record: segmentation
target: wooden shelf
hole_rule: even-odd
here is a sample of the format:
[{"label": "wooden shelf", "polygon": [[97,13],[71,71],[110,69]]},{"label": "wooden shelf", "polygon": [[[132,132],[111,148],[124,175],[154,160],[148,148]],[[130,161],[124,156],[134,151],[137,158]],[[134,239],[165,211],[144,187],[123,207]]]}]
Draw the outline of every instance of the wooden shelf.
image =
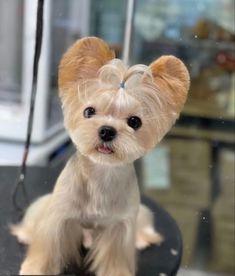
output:
[{"label": "wooden shelf", "polygon": [[219,141],[227,143],[235,143],[235,133],[233,132],[228,132],[220,131],[214,130],[216,131],[211,130],[201,129],[196,127],[192,127],[176,126],[170,131],[169,135],[179,136],[183,136],[189,138],[201,139],[213,141]]},{"label": "wooden shelf", "polygon": [[214,119],[227,120],[231,120],[233,121],[235,119],[234,114],[231,114],[223,110],[218,110],[210,108],[204,109],[206,108],[199,108],[199,106],[197,105],[193,105],[189,104],[191,105],[186,105],[182,113],[184,115],[188,116],[192,116],[202,118]]}]

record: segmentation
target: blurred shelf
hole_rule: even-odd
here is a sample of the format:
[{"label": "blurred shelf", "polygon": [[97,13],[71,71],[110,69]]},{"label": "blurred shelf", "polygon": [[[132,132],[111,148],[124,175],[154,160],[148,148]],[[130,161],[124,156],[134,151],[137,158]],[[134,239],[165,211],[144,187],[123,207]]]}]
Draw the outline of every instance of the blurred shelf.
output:
[{"label": "blurred shelf", "polygon": [[209,108],[207,109],[201,108],[200,109],[198,105],[193,105],[189,104],[191,105],[186,105],[182,113],[184,115],[188,116],[192,116],[201,118],[216,119],[225,120],[229,120],[234,121],[235,117],[234,114],[232,114],[228,112],[223,110],[218,110]]},{"label": "blurred shelf", "polygon": [[156,40],[157,41],[150,44],[155,44],[155,43],[159,44],[163,44],[172,45],[189,47],[198,48],[207,48],[212,49],[210,48],[221,50],[228,50],[235,51],[235,42],[231,41],[221,41],[205,39],[200,39],[196,36],[193,38],[186,38],[172,39],[161,37],[160,37]]},{"label": "blurred shelf", "polygon": [[168,135],[171,136],[181,136],[189,138],[197,139],[201,139],[213,141],[218,141],[228,143],[235,143],[235,133],[233,132],[228,132],[213,130],[201,129],[197,127],[191,126],[193,127],[185,126],[187,127],[181,126],[175,126],[170,132]]}]

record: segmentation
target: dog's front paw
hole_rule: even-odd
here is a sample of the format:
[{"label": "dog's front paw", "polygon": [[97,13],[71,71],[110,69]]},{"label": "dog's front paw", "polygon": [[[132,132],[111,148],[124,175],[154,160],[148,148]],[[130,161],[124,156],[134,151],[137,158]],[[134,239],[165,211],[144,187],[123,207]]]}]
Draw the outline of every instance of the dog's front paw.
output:
[{"label": "dog's front paw", "polygon": [[93,243],[93,239],[92,232],[93,234],[92,230],[88,229],[83,229],[83,240],[82,242],[84,247],[87,249],[91,248]]},{"label": "dog's front paw", "polygon": [[51,267],[40,265],[38,259],[35,263],[35,261],[31,261],[26,259],[21,266],[21,268],[19,274],[20,275],[56,275],[60,273],[59,269],[55,267]]},{"label": "dog's front paw", "polygon": [[21,266],[21,268],[19,274],[20,275],[43,275],[43,272],[37,267],[38,266],[34,264],[27,261],[25,261]]},{"label": "dog's front paw", "polygon": [[[121,269],[115,269],[115,271],[113,270],[111,271],[106,273],[105,276],[111,276],[109,275],[116,276],[134,276],[134,274],[133,274],[127,270]],[[97,275],[99,276],[99,274]]]},{"label": "dog's front paw", "polygon": [[136,248],[140,250],[142,250],[146,248],[152,244],[161,245],[161,244],[164,240],[164,239],[161,234],[160,234],[153,229],[152,227],[146,227],[137,232],[136,241]]},{"label": "dog's front paw", "polygon": [[134,275],[127,271],[121,271],[116,274],[114,275],[117,276],[132,276]]}]

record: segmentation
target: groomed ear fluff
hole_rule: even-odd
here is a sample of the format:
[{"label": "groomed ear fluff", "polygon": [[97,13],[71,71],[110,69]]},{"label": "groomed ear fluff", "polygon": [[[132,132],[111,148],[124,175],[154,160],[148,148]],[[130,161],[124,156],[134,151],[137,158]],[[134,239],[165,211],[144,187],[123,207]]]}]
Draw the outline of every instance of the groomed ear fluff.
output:
[{"label": "groomed ear fluff", "polygon": [[77,90],[77,85],[80,79],[89,79],[97,77],[98,70],[109,61],[116,57],[115,56],[114,53],[104,41],[96,37],[87,37],[79,40],[72,45],[67,51],[64,55],[60,63],[59,68],[59,84],[60,96],[63,97],[67,90],[72,87],[76,86],[75,92]]},{"label": "groomed ear fluff", "polygon": [[190,79],[188,71],[186,67],[181,60],[173,56],[163,56],[151,63],[149,67],[150,67],[154,80],[155,84],[160,92],[165,94],[166,99],[167,103],[167,107],[168,111],[171,111],[176,113],[180,113],[185,103],[190,84]]}]

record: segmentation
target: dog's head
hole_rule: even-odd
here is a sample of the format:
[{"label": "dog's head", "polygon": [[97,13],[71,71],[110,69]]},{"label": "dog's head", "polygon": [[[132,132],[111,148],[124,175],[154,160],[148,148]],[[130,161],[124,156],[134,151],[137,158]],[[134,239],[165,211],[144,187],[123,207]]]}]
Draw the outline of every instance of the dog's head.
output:
[{"label": "dog's head", "polygon": [[185,103],[189,86],[189,74],[183,63],[174,56],[163,56],[156,60],[148,66],[142,65],[136,65],[129,68],[120,60],[115,58],[114,54],[105,42],[95,37],[87,37],[78,41],[66,52],[61,61],[59,69],[59,84],[60,96],[62,101],[66,128],[67,128],[74,143],[80,152],[95,162],[108,165],[118,165],[131,162],[140,157],[155,146],[162,138],[175,122]]}]

